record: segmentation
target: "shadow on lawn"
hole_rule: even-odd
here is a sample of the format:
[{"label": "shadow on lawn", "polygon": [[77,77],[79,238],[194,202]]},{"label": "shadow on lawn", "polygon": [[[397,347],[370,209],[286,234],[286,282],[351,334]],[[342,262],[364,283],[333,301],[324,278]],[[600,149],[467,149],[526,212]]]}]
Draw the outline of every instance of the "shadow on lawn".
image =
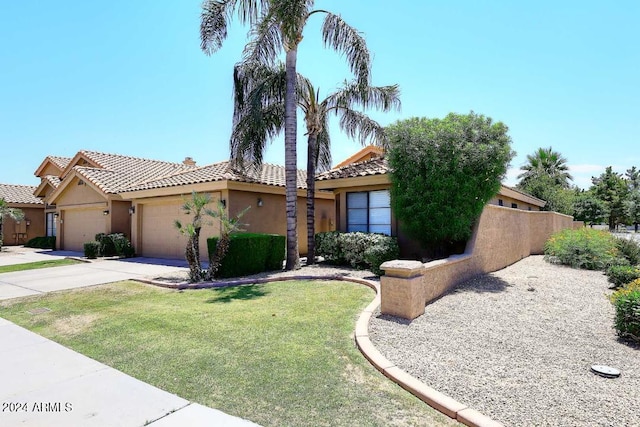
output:
[{"label": "shadow on lawn", "polygon": [[206,301],[206,303],[228,303],[237,300],[249,300],[264,296],[269,293],[264,290],[264,286],[260,285],[243,285],[239,286],[236,286],[212,289],[214,296]]}]

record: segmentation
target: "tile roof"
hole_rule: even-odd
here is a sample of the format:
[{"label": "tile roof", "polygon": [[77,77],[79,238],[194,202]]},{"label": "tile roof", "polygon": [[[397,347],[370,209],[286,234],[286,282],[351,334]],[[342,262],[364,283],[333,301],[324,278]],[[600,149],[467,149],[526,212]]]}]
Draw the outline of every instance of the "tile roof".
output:
[{"label": "tile roof", "polygon": [[42,205],[44,201],[34,196],[35,186],[16,185],[8,184],[0,184],[0,199],[4,199],[7,203],[24,204],[31,204]]},{"label": "tile roof", "polygon": [[387,160],[384,158],[377,158],[370,160],[351,164],[324,172],[316,175],[316,180],[321,181],[345,178],[350,178],[363,176],[382,175],[389,172],[389,168]]},{"label": "tile roof", "polygon": [[[226,161],[208,165],[185,171],[175,173],[175,174],[129,186],[129,187],[122,192],[153,189],[227,180],[240,182],[255,183],[285,187],[285,167],[271,164],[263,164],[261,170],[257,172],[241,172],[231,167],[230,162]],[[302,170],[297,170],[297,188],[306,189],[306,171]]]},{"label": "tile roof", "polygon": [[49,183],[54,189],[58,187],[60,185],[61,181],[59,177],[58,176],[50,175],[46,175],[40,179],[43,181],[45,181]]},{"label": "tile roof", "polygon": [[106,193],[118,193],[135,184],[186,171],[195,169],[195,166],[141,158],[83,150],[78,152],[99,167],[77,165],[72,168],[79,176],[95,185]]},{"label": "tile roof", "polygon": [[48,159],[62,170],[64,170],[73,158],[54,156],[47,156],[47,160]]}]

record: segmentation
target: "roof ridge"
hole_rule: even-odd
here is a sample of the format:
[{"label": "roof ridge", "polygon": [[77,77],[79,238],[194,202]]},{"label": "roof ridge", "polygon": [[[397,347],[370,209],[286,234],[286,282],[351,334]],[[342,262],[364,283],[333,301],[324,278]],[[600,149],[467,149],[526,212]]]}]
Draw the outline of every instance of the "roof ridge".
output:
[{"label": "roof ridge", "polygon": [[35,188],[37,188],[37,186],[28,185],[22,184],[10,184],[0,183],[0,186],[18,187]]},{"label": "roof ridge", "polygon": [[112,153],[108,153],[99,151],[87,150],[81,150],[78,152],[85,154],[93,154],[110,156],[138,160],[147,161],[159,163],[178,165],[188,167],[190,166],[180,162],[174,162],[163,160],[159,160],[142,157]]}]

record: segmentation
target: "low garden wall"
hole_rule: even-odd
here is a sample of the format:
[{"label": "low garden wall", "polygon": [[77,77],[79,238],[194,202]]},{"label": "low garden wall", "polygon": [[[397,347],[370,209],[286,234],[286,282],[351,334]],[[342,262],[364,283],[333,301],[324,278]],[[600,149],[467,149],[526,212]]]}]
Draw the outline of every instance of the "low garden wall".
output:
[{"label": "low garden wall", "polygon": [[583,222],[574,222],[573,217],[553,212],[526,211],[491,205],[486,205],[475,227],[464,254],[426,263],[397,260],[384,262],[380,268],[386,272],[381,278],[381,313],[412,319],[424,314],[425,305],[441,296],[457,284],[474,276],[499,270],[530,255],[543,253],[544,244],[550,235],[557,231],[567,228],[575,228],[583,226]]}]

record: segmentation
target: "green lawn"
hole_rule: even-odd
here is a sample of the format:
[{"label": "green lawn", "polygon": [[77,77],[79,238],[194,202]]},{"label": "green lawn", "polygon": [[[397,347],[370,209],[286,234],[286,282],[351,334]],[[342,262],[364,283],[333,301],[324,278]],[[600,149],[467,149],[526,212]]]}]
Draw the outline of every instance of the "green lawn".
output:
[{"label": "green lawn", "polygon": [[[214,290],[170,291],[128,281],[78,290],[0,302],[0,315],[31,330],[140,379],[187,399],[248,419],[265,426],[367,426],[458,425],[447,417],[438,413],[378,373],[356,349],[353,339],[355,322],[360,312],[373,298],[373,291],[361,285],[342,282],[295,282],[294,281]],[[27,310],[47,307],[51,312],[34,315]]]},{"label": "green lawn", "polygon": [[56,260],[51,260],[34,262],[19,264],[12,265],[0,266],[0,274],[4,273],[27,270],[46,268],[60,266],[76,264],[80,263],[81,261],[70,259],[58,259]]}]

